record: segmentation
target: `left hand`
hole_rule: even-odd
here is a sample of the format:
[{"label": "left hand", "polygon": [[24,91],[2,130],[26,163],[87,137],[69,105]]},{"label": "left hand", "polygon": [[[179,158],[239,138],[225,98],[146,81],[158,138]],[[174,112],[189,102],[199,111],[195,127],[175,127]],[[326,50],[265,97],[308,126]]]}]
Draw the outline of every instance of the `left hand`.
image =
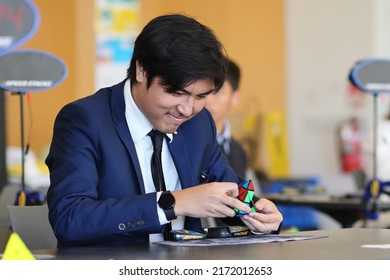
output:
[{"label": "left hand", "polygon": [[266,233],[277,230],[279,226],[283,220],[283,216],[277,208],[275,204],[269,200],[265,198],[261,198],[254,204],[256,212],[251,212],[246,215],[242,216],[241,219],[247,227],[253,231],[261,232]]}]

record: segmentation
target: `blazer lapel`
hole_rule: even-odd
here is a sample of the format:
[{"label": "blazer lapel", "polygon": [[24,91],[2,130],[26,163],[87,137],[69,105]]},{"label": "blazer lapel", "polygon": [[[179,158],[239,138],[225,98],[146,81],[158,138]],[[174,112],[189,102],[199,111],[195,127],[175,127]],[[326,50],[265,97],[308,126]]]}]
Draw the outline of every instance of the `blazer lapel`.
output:
[{"label": "blazer lapel", "polygon": [[123,94],[124,86],[124,82],[123,82],[113,86],[111,94],[111,108],[113,121],[116,125],[116,130],[123,143],[128,151],[137,175],[138,184],[140,187],[141,194],[145,194],[145,189],[142,174],[137,155],[134,143],[131,137],[126,120],[125,115],[125,103]]},{"label": "blazer lapel", "polygon": [[191,165],[189,155],[188,156],[186,145],[184,140],[180,133],[174,135],[174,138],[172,142],[168,144],[169,149],[177,170],[181,184],[183,189],[193,186],[195,181],[194,178],[194,174]]}]

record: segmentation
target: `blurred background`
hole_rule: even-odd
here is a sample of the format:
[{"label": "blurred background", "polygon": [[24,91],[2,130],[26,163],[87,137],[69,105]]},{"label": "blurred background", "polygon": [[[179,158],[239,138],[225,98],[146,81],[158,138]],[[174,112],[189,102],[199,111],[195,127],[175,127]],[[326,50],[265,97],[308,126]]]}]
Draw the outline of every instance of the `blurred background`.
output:
[{"label": "blurred background", "polygon": [[[50,90],[34,93],[25,109],[26,133],[32,159],[27,159],[36,163],[31,183],[46,184],[47,171],[43,162],[50,144],[54,119],[58,112],[66,103],[95,92],[98,88],[111,85],[124,79],[131,55],[133,41],[144,25],[155,16],[168,13],[184,13],[192,16],[212,28],[224,44],[229,56],[239,64],[242,73],[240,102],[231,114],[232,134],[243,144],[249,155],[250,167],[258,174],[265,173],[270,179],[289,178],[305,178],[321,185],[321,191],[331,194],[344,194],[355,190],[356,182],[351,173],[355,166],[345,166],[345,151],[341,148],[351,139],[343,139],[342,132],[349,128],[351,121],[358,125],[358,136],[372,129],[372,97],[363,93],[351,86],[348,80],[349,71],[356,61],[369,57],[390,57],[390,38],[388,34],[390,2],[385,0],[243,0],[81,0],[55,1],[33,0],[40,14],[40,25],[35,35],[19,48],[24,49],[36,49],[52,53],[64,61],[68,69],[68,74],[64,82]],[[4,131],[10,177],[18,174],[14,148],[20,146],[20,116],[19,99],[9,93],[1,95],[2,110],[4,117]],[[380,118],[388,113],[388,96],[381,96],[379,110]],[[361,167],[360,151],[357,151],[358,162],[356,167]]]}]

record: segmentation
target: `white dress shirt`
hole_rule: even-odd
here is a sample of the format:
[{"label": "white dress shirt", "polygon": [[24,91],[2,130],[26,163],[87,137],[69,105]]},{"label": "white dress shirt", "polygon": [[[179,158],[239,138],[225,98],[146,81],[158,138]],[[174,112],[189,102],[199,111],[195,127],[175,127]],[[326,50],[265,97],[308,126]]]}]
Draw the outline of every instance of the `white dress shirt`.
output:
[{"label": "white dress shirt", "polygon": [[[128,127],[135,145],[136,150],[141,169],[146,193],[156,192],[152,177],[151,168],[151,161],[153,150],[153,145],[151,139],[148,134],[153,128],[152,124],[148,121],[135,103],[131,93],[130,82],[131,81],[127,80],[124,87],[125,109],[125,115]],[[181,189],[181,186],[176,168],[167,145],[167,137],[164,140],[162,151],[162,163],[164,178],[166,185],[166,190],[172,191]],[[159,219],[161,225],[165,224],[169,222],[166,218],[163,210],[158,206],[157,202],[161,194],[161,191],[157,195],[156,207]],[[172,225],[172,229],[183,229],[184,225],[184,216],[180,216],[176,219],[171,221]],[[160,241],[164,239],[161,233],[156,234],[150,234],[150,242]],[[166,135],[172,143],[174,136],[172,133]]]}]

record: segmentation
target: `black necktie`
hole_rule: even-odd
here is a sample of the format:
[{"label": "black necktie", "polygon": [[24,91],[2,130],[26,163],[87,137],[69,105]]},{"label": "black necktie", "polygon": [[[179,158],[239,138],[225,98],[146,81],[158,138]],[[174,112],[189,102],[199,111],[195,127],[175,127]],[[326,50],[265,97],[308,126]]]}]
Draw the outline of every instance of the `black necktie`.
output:
[{"label": "black necktie", "polygon": [[166,191],[164,178],[163,174],[161,158],[162,146],[165,134],[161,132],[156,130],[152,130],[152,131],[147,134],[151,137],[151,138],[153,145],[153,153],[151,161],[151,168],[153,180],[156,190],[157,191]]},{"label": "black necktie", "polygon": [[[153,152],[151,162],[151,168],[153,180],[156,190],[157,191],[166,191],[165,183],[163,174],[161,157],[162,147],[163,142],[165,134],[157,130],[153,130],[147,134],[151,137],[153,145]],[[163,235],[165,240],[169,240],[169,234],[172,228],[171,223],[165,224]]]}]

